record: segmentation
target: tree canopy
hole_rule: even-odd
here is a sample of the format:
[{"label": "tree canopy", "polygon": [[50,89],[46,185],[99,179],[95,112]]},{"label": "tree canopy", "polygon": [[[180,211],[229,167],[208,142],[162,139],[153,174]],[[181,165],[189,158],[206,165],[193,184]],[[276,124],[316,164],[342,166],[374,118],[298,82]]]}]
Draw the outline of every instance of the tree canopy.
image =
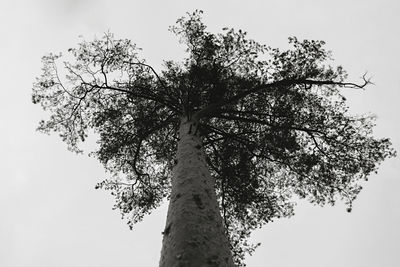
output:
[{"label": "tree canopy", "polygon": [[344,200],[350,211],[353,202],[361,189],[360,182],[373,173],[384,159],[396,155],[388,138],[378,139],[373,137],[374,116],[349,114],[346,100],[341,93],[344,88],[358,90],[370,83],[364,76],[360,84],[347,82],[346,73],[341,66],[333,67],[331,56],[323,41],[289,39],[290,48],[286,50],[271,48],[248,38],[245,31],[223,28],[219,34],[209,33],[201,19],[201,11],[196,11],[180,19],[170,29],[186,47],[187,57],[183,62],[165,61],[163,70],[157,71],[138,55],[141,49],[128,40],[115,38],[108,32],[102,38],[79,43],[77,47],[68,50],[67,60],[60,54],[49,54],[43,58],[43,72],[34,85],[32,99],[50,113],[50,117],[40,123],[39,129],[44,132],[58,132],[71,151],[80,152],[79,143],[85,141],[90,131],[96,133],[99,149],[93,153],[109,172],[111,177],[96,186],[110,190],[117,200],[115,205],[127,219],[130,226],[139,221],[169,197],[171,176],[177,143],[179,122],[183,116],[197,120],[211,174],[216,180],[216,190],[221,211],[237,263],[242,264],[244,253],[253,251],[257,245],[248,244],[247,239],[253,229],[260,227],[276,218],[292,216],[294,207],[293,196],[296,195],[318,205],[333,204],[339,199]]}]

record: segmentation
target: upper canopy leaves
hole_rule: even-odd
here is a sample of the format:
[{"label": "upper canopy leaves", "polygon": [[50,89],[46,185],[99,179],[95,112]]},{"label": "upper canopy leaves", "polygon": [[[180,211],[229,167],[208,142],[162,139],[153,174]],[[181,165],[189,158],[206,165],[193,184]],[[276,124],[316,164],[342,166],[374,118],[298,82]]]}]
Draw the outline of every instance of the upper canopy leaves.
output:
[{"label": "upper canopy leaves", "polygon": [[324,49],[324,42],[289,38],[291,49],[284,51],[267,47],[247,38],[245,32],[226,29],[220,34],[209,33],[201,20],[201,12],[197,11],[181,19],[171,29],[187,47],[188,58],[182,63],[166,61],[164,70],[158,73],[138,55],[140,50],[128,40],[119,40],[108,34],[91,42],[82,41],[77,48],[69,50],[70,61],[63,63],[64,69],[57,66],[62,56],[51,54],[43,58],[43,73],[34,85],[32,101],[50,112],[50,117],[41,123],[39,129],[45,132],[58,131],[71,150],[78,151],[78,143],[86,138],[89,129],[93,129],[98,135],[99,150],[94,153],[115,178],[98,184],[110,190],[116,195],[116,206],[125,214],[130,214],[130,223],[138,221],[169,195],[169,183],[176,145],[178,124],[182,115],[199,121],[210,169],[216,180],[216,188],[222,213],[229,232],[237,263],[241,262],[244,252],[250,252],[254,249],[245,239],[251,231],[276,217],[290,216],[293,212],[291,198],[294,194],[318,204],[334,203],[338,197],[344,199],[350,208],[361,188],[358,182],[376,170],[381,161],[395,154],[388,139],[377,139],[372,136],[373,120],[372,116],[353,116],[349,114],[345,99],[339,92],[340,88],[362,88],[369,83],[365,78],[361,85],[345,82],[346,75],[341,67],[334,68],[329,65],[330,53]]}]

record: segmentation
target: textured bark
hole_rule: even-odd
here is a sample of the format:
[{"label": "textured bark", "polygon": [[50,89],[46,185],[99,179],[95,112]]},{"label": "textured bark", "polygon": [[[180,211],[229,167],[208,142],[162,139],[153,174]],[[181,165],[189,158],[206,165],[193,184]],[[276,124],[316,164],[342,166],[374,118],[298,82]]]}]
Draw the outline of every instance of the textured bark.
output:
[{"label": "textured bark", "polygon": [[195,121],[190,121],[183,119],[180,128],[180,139],[177,152],[177,164],[174,169],[172,184],[172,189],[163,241],[160,263],[160,267],[230,267],[234,266],[228,240],[223,227],[222,220],[219,210],[214,187],[214,181],[211,176],[206,163],[204,150],[202,146],[202,141],[197,131],[197,125]]}]

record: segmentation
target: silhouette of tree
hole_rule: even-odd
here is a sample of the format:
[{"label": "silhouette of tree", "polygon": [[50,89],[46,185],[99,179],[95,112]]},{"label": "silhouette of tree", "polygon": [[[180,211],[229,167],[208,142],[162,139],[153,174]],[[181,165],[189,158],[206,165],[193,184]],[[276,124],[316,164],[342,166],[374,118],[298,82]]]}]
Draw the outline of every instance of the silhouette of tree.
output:
[{"label": "silhouette of tree", "polygon": [[320,205],[334,204],[337,199],[344,200],[350,212],[353,202],[361,189],[359,182],[367,178],[385,158],[396,155],[388,139],[377,139],[372,136],[373,116],[354,116],[349,114],[345,99],[339,91],[345,88],[362,89],[371,82],[364,76],[361,84],[346,82],[346,72],[340,67],[332,68],[330,52],[324,49],[324,42],[289,38],[291,49],[283,51],[265,46],[246,37],[246,32],[224,28],[221,34],[208,33],[201,19],[201,10],[180,19],[170,29],[187,47],[187,57],[183,62],[165,61],[164,70],[158,72],[139,56],[140,49],[128,40],[115,39],[110,32],[92,42],[82,41],[77,48],[68,49],[69,56],[60,69],[61,54],[49,54],[43,58],[43,74],[33,86],[33,100],[50,113],[49,118],[40,122],[39,130],[43,132],[58,132],[71,151],[80,152],[79,143],[85,141],[89,131],[96,133],[99,149],[93,153],[111,174],[111,178],[96,185],[111,191],[116,200],[115,207],[127,217],[130,227],[161,204],[164,199],[169,198],[170,204],[164,237],[160,266],[170,266],[179,260],[185,266],[223,266],[244,265],[244,254],[253,252],[257,245],[247,243],[251,231],[277,218],[293,215],[293,194]]}]

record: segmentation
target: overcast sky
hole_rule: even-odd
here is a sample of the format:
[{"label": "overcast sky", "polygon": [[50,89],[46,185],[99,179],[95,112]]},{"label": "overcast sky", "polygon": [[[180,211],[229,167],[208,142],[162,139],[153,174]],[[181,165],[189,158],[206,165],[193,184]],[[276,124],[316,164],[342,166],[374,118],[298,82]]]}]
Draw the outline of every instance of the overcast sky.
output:
[{"label": "overcast sky", "polygon": [[[325,40],[336,61],[350,73],[350,79],[355,82],[367,70],[375,84],[364,91],[356,90],[346,92],[353,113],[374,113],[378,117],[375,135],[379,137],[390,137],[397,151],[400,151],[400,15],[400,2],[396,0],[329,0],[198,1],[72,0],[20,0],[0,1],[0,173],[0,267],[99,267],[158,266],[161,244],[161,232],[164,226],[166,210],[164,205],[130,231],[117,211],[111,210],[113,201],[107,192],[94,190],[94,185],[106,177],[101,165],[91,158],[71,153],[56,135],[47,136],[34,132],[38,122],[44,115],[39,106],[31,105],[31,86],[41,69],[40,59],[45,53],[64,51],[78,42],[80,34],[89,40],[109,30],[119,38],[129,38],[143,48],[143,56],[158,69],[163,59],[181,59],[183,47],[179,46],[177,40],[167,29],[186,12],[201,8],[205,11],[204,20],[211,31],[218,31],[227,25],[248,31],[250,37],[273,47],[285,47],[288,36]],[[249,267],[400,267],[400,159],[389,159],[381,166],[378,174],[372,175],[355,203],[353,213],[347,213],[343,205],[321,208],[302,202],[298,204],[294,218],[277,220],[254,233],[253,239],[263,244],[247,261]]]}]

